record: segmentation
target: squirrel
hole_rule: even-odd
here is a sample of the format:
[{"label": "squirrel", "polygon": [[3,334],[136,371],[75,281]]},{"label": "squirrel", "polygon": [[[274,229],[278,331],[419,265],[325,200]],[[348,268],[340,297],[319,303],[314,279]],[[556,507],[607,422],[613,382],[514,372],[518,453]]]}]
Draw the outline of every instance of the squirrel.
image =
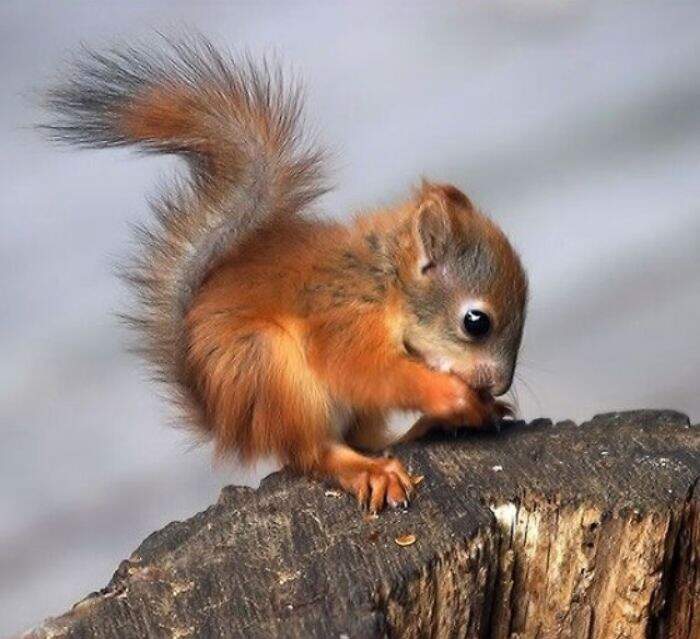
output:
[{"label": "squirrel", "polygon": [[167,383],[188,424],[214,443],[215,452],[249,462],[270,454],[299,473],[334,481],[372,512],[408,505],[415,480],[397,458],[368,455],[395,443],[409,441],[436,427],[485,426],[510,413],[510,405],[495,399],[511,386],[525,320],[528,283],[520,258],[502,231],[455,186],[426,181],[399,204],[361,215],[348,225],[316,218],[310,207],[326,191],[325,154],[302,133],[302,95],[296,83],[288,83],[277,66],[222,52],[202,37],[183,41],[166,41],[162,47],[126,46],[96,52],[88,49],[45,96],[52,120],[42,125],[51,140],[86,147],[135,146],[144,152],[180,155],[189,170],[152,203],[155,221],[140,231],[137,251],[124,275],[135,291],[136,307],[127,317],[138,333],[138,345],[160,381]]}]

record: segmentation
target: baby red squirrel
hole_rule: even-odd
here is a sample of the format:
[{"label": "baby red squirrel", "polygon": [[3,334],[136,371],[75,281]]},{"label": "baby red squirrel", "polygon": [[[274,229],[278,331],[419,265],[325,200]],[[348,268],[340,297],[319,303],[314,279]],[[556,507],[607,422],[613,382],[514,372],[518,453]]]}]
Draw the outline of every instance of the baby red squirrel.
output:
[{"label": "baby red squirrel", "polygon": [[[160,52],[131,47],[101,53],[85,52],[65,82],[48,92],[47,104],[56,118],[45,127],[54,140],[92,147],[135,145],[148,152],[181,154],[190,172],[152,204],[157,221],[139,234],[140,248],[126,274],[137,294],[138,310],[129,318],[140,332],[140,346],[160,378],[170,385],[189,422],[215,441],[216,451],[248,461],[271,454],[300,472],[330,477],[372,511],[407,504],[412,490],[412,480],[399,460],[366,456],[356,449],[376,451],[398,441],[408,441],[443,421],[477,427],[506,414],[508,405],[492,399],[510,388],[525,319],[527,282],[520,260],[503,233],[454,186],[425,182],[405,203],[360,216],[350,225],[315,219],[307,209],[324,191],[322,152],[302,140],[299,90],[284,83],[280,71],[218,53],[206,40],[166,43]],[[425,416],[412,427],[415,417],[396,430],[397,411],[415,411]]]}]

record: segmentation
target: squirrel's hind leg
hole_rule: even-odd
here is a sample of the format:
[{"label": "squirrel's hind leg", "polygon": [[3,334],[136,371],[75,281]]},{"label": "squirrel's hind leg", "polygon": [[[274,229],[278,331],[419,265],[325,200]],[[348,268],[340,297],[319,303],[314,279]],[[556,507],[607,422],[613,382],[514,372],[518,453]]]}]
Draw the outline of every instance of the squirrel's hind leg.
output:
[{"label": "squirrel's hind leg", "polygon": [[270,454],[304,473],[317,466],[328,441],[334,434],[327,393],[306,365],[303,353],[293,332],[264,319],[243,320],[234,314],[223,311],[218,313],[208,313],[201,322],[197,316],[191,315],[190,367],[207,419],[207,423],[220,454],[237,453],[243,460],[252,461]]},{"label": "squirrel's hind leg", "polygon": [[401,462],[396,459],[366,457],[343,443],[331,443],[327,448],[318,465],[318,470],[338,482],[342,488],[356,497],[361,507],[366,508],[373,514],[382,510],[386,504],[392,507],[407,507],[413,488],[411,478]]},{"label": "squirrel's hind leg", "polygon": [[[387,504],[396,508],[407,504],[412,488],[410,477],[399,460],[367,457],[340,442],[343,433],[333,401],[306,363],[304,353],[291,327],[282,327],[265,321],[237,322],[224,313],[207,317],[209,321],[192,326],[191,359],[219,448],[222,452],[236,451],[245,459],[252,460],[271,453],[300,473],[321,475],[335,481],[345,490],[355,495],[361,505],[377,513]],[[381,416],[376,415],[377,425],[381,425]]]}]

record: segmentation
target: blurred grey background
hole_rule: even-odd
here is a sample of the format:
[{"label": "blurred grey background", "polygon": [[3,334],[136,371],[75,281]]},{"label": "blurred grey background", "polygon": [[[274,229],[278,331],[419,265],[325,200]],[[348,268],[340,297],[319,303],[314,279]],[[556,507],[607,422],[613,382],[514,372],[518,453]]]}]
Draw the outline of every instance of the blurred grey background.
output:
[{"label": "blurred grey background", "polygon": [[584,420],[597,412],[638,407],[672,407],[700,418],[700,2],[590,2],[532,0],[448,3],[263,3],[160,1],[43,2],[6,0],[0,4],[0,211],[3,219],[0,240],[0,429],[0,635],[16,632],[106,584],[116,566],[151,530],[208,506],[226,482],[254,482],[270,465],[248,473],[234,467],[212,468],[208,449],[191,450],[183,433],[168,428],[168,412],[137,360],[124,352],[125,335],[114,316],[127,295],[112,273],[112,264],[129,249],[129,223],[147,218],[146,196],[175,163],[124,152],[82,152],[51,149],[30,127],[42,116],[32,105],[32,91],[44,87],[81,40],[97,47],[116,38],[151,37],[155,28],[172,34],[192,26],[223,44],[278,54],[302,74],[308,88],[308,117],[335,153],[337,190],[325,198],[324,207],[333,216],[398,198],[423,175],[459,184],[506,229],[520,250],[531,276],[532,300],[516,390],[522,415]]}]

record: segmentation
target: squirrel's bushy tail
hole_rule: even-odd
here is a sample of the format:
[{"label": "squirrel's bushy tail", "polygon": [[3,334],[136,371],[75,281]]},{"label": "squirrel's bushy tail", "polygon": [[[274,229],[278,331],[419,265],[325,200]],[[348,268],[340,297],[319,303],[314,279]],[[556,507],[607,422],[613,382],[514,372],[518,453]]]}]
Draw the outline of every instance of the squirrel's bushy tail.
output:
[{"label": "squirrel's bushy tail", "polygon": [[46,102],[55,119],[42,127],[53,140],[88,147],[134,145],[147,152],[180,154],[189,164],[189,175],[160,196],[152,205],[156,218],[152,227],[140,230],[137,254],[126,270],[126,278],[135,288],[139,305],[129,319],[143,333],[145,354],[163,380],[178,383],[185,402],[189,404],[184,358],[187,346],[182,322],[192,298],[205,276],[227,250],[273,217],[294,215],[324,192],[321,153],[305,143],[300,128],[300,94],[297,87],[285,84],[279,68],[221,54],[203,37],[173,42],[166,40],[161,50],[130,46],[99,53],[85,49],[64,81],[48,92]]}]

